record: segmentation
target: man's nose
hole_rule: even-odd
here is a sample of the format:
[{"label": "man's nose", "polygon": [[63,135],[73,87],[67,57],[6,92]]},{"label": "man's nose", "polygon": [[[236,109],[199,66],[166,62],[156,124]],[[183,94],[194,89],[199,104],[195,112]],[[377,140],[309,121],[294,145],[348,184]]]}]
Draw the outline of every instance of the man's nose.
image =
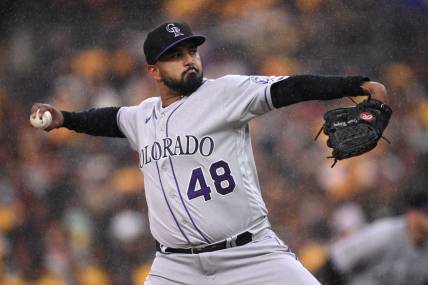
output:
[{"label": "man's nose", "polygon": [[194,63],[194,57],[188,52],[187,52],[183,54],[183,62],[185,66],[186,64],[186,66]]}]

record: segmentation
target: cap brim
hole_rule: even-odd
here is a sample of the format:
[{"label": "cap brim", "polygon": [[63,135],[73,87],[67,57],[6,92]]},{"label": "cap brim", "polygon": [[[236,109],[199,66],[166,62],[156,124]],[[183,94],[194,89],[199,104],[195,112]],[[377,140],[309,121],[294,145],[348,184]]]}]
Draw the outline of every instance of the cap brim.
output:
[{"label": "cap brim", "polygon": [[168,46],[159,53],[156,57],[154,62],[158,61],[159,58],[166,52],[170,49],[181,43],[189,41],[189,42],[193,42],[198,46],[202,44],[206,41],[206,37],[205,36],[197,35],[193,35],[191,36],[185,37],[178,40]]}]

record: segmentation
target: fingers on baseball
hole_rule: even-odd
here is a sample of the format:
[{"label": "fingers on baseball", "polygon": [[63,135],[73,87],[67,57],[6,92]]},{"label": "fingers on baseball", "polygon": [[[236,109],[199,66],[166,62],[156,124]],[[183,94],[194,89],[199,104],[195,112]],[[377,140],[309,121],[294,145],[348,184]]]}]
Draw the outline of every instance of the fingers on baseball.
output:
[{"label": "fingers on baseball", "polygon": [[39,111],[39,107],[38,105],[40,104],[35,103],[37,104],[33,104],[31,108],[31,116],[34,118],[36,116],[38,109]]},{"label": "fingers on baseball", "polygon": [[41,119],[43,115],[46,111],[51,111],[49,112],[53,113],[52,110],[51,106],[47,104],[37,103],[36,103],[32,105],[31,111],[31,115],[33,118],[37,116]]}]

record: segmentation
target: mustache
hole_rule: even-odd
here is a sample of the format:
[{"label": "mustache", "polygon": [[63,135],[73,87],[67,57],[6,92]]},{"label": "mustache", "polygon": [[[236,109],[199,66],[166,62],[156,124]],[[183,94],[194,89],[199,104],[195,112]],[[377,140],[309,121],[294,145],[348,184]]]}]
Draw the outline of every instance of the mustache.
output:
[{"label": "mustache", "polygon": [[199,69],[193,66],[191,66],[185,70],[182,74],[185,75],[187,72],[192,71],[199,72]]}]

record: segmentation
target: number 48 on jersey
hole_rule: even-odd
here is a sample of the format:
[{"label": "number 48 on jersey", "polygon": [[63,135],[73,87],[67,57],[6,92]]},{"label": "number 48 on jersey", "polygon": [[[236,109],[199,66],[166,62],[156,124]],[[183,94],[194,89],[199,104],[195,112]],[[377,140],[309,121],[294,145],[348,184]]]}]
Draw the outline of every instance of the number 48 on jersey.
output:
[{"label": "number 48 on jersey", "polygon": [[[226,195],[234,191],[236,184],[232,175],[229,165],[225,161],[221,160],[212,164],[209,169],[209,173],[214,183],[217,192],[222,195]],[[207,185],[205,177],[201,167],[193,169],[189,183],[187,191],[187,195],[190,200],[194,199],[200,196],[204,197],[205,201],[211,200],[211,188]],[[199,183],[199,189],[197,187]]]}]

